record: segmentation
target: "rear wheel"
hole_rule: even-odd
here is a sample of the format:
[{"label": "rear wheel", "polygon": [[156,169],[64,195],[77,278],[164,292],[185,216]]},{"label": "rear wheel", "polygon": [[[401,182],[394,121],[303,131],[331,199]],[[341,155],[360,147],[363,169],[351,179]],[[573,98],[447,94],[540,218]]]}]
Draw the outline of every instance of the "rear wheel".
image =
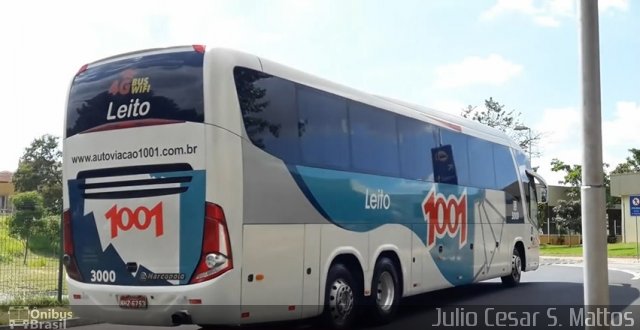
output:
[{"label": "rear wheel", "polygon": [[348,268],[341,264],[335,264],[330,269],[327,278],[327,283],[325,297],[325,308],[323,317],[327,325],[335,329],[345,329],[350,327],[355,321],[357,317],[357,311],[360,300],[360,294],[356,282]]},{"label": "rear wheel", "polygon": [[508,275],[501,278],[503,284],[509,287],[515,286],[519,283],[521,278],[522,262],[518,249],[514,248],[511,260],[511,273]]},{"label": "rear wheel", "polygon": [[372,296],[373,304],[372,308],[374,319],[377,323],[387,323],[391,321],[395,315],[398,307],[401,293],[398,274],[395,265],[390,259],[383,257],[376,264],[373,277],[372,286]]}]

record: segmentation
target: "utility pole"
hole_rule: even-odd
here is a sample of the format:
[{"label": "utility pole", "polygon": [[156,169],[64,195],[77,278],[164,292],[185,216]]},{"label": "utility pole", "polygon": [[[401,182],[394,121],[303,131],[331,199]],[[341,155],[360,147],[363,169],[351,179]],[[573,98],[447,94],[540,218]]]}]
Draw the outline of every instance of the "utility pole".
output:
[{"label": "utility pole", "polygon": [[[605,216],[605,190],[602,172],[602,144],[599,48],[598,4],[597,0],[579,0],[581,74],[583,159],[581,197],[581,204],[584,252],[584,303],[587,311],[593,311],[597,312],[597,308],[608,307],[610,302],[608,280],[607,248]],[[605,329],[609,327],[592,326],[587,329]]]}]

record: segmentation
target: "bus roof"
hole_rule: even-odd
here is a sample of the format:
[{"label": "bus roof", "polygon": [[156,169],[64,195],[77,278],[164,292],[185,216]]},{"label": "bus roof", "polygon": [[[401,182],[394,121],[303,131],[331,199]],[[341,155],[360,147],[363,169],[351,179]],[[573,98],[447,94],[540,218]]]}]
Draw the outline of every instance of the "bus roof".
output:
[{"label": "bus roof", "polygon": [[[258,59],[264,72],[284,78],[360,102],[375,106],[403,115],[431,123],[446,128],[463,132],[470,135],[505,145],[521,150],[520,146],[510,138],[502,131],[463,117],[440,111],[435,109],[369,93],[336,83],[320,77],[313,75],[256,55],[233,49],[217,47],[207,50],[207,53],[224,53],[226,58],[254,56]],[[95,66],[124,58],[138,56],[142,54],[173,52],[196,48],[196,45],[183,45],[173,47],[146,49],[123,53],[108,57],[89,63],[89,66]]]}]

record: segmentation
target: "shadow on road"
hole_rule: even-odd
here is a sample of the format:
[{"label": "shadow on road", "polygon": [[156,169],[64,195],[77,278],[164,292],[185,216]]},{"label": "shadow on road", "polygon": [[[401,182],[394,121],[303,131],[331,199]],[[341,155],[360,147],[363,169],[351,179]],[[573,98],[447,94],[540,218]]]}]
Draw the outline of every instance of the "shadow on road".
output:
[{"label": "shadow on road", "polygon": [[[582,327],[580,315],[587,316],[584,309],[583,283],[561,282],[527,282],[513,288],[507,288],[498,283],[482,283],[436,291],[404,299],[398,316],[392,325],[370,328],[389,329],[395,328],[416,329],[427,326],[431,328],[442,321],[442,314],[447,315],[450,322],[453,318],[457,328],[474,326],[459,321],[467,314],[479,314],[478,326],[491,325],[498,328],[500,313],[512,313],[501,323],[518,327],[546,328],[551,325],[575,325]],[[640,291],[629,285],[610,285],[610,306],[607,311],[616,313],[627,310],[640,295]],[[633,317],[638,321],[640,306],[633,306]]]},{"label": "shadow on road", "polygon": [[[488,324],[498,328],[500,313],[515,312],[514,317],[502,321],[506,326],[527,327],[544,329],[555,322],[557,326],[570,324],[572,317],[579,316],[583,305],[583,287],[582,283],[562,282],[527,282],[513,288],[506,288],[500,283],[485,282],[427,293],[403,299],[397,317],[391,324],[380,326],[366,324],[367,315],[363,314],[365,321],[360,325],[360,329],[399,329],[452,328],[451,326],[435,327],[444,313],[454,319],[457,312],[459,322],[466,315],[476,313],[480,318],[473,324],[456,323],[453,328],[484,328]],[[628,285],[610,285],[611,305],[609,311],[619,312],[628,308],[640,295],[640,291]],[[314,320],[304,320],[296,322],[281,322],[255,326],[242,327],[242,329],[325,329]],[[640,306],[633,306],[636,310],[632,311],[636,320],[640,312]],[[535,320],[526,317],[538,312]],[[216,327],[214,329],[237,329],[239,328]],[[548,315],[553,315],[557,319],[550,319]],[[525,322],[538,322],[533,325]],[[492,307],[491,313],[486,312]],[[556,310],[549,311],[550,307]]]},{"label": "shadow on road", "polygon": [[[531,282],[521,283],[516,287],[510,288],[504,287],[501,283],[483,282],[460,287],[446,289],[407,298],[403,300],[403,305],[414,306],[457,304],[468,305],[485,305],[489,302],[496,305],[580,305],[584,304],[583,295],[583,283],[553,282]],[[627,285],[610,285],[611,305],[628,305],[640,296],[640,291]]]}]

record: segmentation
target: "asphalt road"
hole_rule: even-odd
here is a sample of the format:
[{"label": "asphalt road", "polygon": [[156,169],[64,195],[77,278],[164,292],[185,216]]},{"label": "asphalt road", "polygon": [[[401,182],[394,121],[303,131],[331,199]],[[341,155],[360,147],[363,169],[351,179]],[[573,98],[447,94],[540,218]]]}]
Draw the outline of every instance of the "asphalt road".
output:
[{"label": "asphalt road", "polygon": [[[611,306],[606,310],[600,309],[591,314],[582,308],[583,302],[582,268],[579,263],[570,262],[565,264],[543,265],[536,271],[523,273],[522,281],[519,286],[512,288],[504,288],[498,279],[462,287],[443,290],[404,299],[396,319],[389,325],[377,326],[364,323],[360,328],[367,329],[446,329],[461,328],[478,329],[482,328],[501,329],[514,326],[519,328],[544,329],[555,326],[559,329],[580,329],[589,321],[612,325],[613,329],[640,329],[640,280],[630,271],[610,266],[609,277],[611,300]],[[249,329],[315,329],[318,325],[309,321],[272,324]],[[79,330],[131,329],[138,330],[166,330],[166,327],[144,327],[101,324],[73,328]],[[194,324],[171,328],[177,330],[195,330],[200,328]],[[612,317],[602,317],[600,322],[598,313]],[[589,319],[589,315],[595,316]]]}]

